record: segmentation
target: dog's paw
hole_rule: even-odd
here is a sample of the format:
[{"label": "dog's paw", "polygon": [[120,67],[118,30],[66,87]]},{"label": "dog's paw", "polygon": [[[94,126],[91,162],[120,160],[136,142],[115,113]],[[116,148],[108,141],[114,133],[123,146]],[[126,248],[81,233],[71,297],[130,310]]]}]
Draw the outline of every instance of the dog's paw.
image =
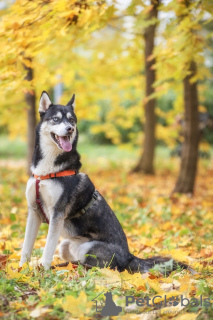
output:
[{"label": "dog's paw", "polygon": [[22,267],[23,265],[27,260],[20,260],[19,265],[19,267]]},{"label": "dog's paw", "polygon": [[29,263],[31,259],[23,258],[22,257],[19,263],[19,267],[22,267],[25,263]]},{"label": "dog's paw", "polygon": [[20,259],[19,266],[22,267],[24,263],[29,263],[31,260],[31,255],[27,253],[22,252]]},{"label": "dog's paw", "polygon": [[41,258],[39,261],[39,263],[43,266],[45,270],[49,270],[51,266],[51,263],[52,261]]}]

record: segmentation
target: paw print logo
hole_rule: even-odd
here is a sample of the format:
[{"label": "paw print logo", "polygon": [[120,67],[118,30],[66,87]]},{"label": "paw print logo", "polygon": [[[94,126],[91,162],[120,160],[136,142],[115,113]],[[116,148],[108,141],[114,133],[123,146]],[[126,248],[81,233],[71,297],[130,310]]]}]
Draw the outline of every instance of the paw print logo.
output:
[{"label": "paw print logo", "polygon": [[176,297],[172,296],[169,300],[169,304],[173,306],[177,306],[179,303],[178,297]]}]

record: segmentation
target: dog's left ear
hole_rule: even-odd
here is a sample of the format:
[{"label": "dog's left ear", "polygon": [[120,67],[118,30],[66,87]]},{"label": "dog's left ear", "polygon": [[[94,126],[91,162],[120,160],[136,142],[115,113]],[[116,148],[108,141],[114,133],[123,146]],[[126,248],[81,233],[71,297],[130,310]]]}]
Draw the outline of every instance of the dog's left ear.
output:
[{"label": "dog's left ear", "polygon": [[40,101],[39,104],[39,112],[41,113],[45,113],[52,103],[52,101],[51,101],[49,96],[46,91],[43,91],[41,95]]},{"label": "dog's left ear", "polygon": [[74,110],[75,108],[75,95],[74,93],[71,99],[67,104],[67,106],[69,106],[73,107]]}]

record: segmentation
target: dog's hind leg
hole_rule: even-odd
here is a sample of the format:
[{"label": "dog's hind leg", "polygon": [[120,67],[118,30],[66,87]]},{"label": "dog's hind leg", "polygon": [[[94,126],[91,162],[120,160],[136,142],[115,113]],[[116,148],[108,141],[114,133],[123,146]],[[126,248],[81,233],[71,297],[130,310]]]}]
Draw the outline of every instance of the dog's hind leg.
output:
[{"label": "dog's hind leg", "polygon": [[29,207],[29,209],[26,227],[25,234],[25,236],[22,251],[20,263],[20,267],[21,266],[26,262],[31,260],[30,259],[33,247],[35,242],[39,227],[41,223],[41,220],[39,216],[35,210],[31,207]]},{"label": "dog's hind leg", "polygon": [[67,261],[79,261],[83,263],[89,264],[93,266],[97,266],[102,268],[105,267],[109,267],[113,269],[116,268],[121,271],[125,269],[125,265],[128,260],[128,253],[120,246],[99,241],[93,240],[95,241],[90,241],[83,237],[75,237],[70,240],[66,240],[62,241],[60,250],[61,258]]},{"label": "dog's hind leg", "polygon": [[71,253],[71,248],[72,242],[70,240],[67,239],[63,240],[60,244],[59,250],[59,254],[60,258],[68,262],[70,261],[74,261],[74,258],[72,254]]},{"label": "dog's hind leg", "polygon": [[89,249],[93,246],[94,241],[89,242],[88,239],[89,238],[78,236],[74,237],[70,238],[72,239],[67,239],[63,240],[60,244],[59,251],[60,258],[68,262],[69,261],[80,261],[83,263],[84,258],[85,260],[85,255]]},{"label": "dog's hind leg", "polygon": [[55,253],[56,247],[58,243],[61,231],[62,231],[64,224],[64,219],[62,214],[57,214],[57,216],[53,215],[50,218],[49,228],[48,233],[47,239],[43,254],[41,261],[41,262],[45,269],[49,269],[50,268],[54,253]]},{"label": "dog's hind leg", "polygon": [[121,245],[120,245],[98,241],[93,241],[93,245],[89,247],[86,253],[86,255],[83,262],[90,265],[95,266],[97,266],[101,268],[108,267],[112,269],[118,268],[118,271],[124,271],[126,264],[129,259],[129,252]]}]

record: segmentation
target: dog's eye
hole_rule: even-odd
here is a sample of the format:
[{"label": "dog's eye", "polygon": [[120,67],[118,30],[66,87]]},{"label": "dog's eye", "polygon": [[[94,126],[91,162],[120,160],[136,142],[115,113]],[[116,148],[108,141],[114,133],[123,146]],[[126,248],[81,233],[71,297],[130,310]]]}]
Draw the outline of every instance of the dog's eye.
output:
[{"label": "dog's eye", "polygon": [[73,125],[75,123],[74,119],[70,119],[70,121]]},{"label": "dog's eye", "polygon": [[53,121],[56,122],[60,119],[57,117],[53,117]]}]

